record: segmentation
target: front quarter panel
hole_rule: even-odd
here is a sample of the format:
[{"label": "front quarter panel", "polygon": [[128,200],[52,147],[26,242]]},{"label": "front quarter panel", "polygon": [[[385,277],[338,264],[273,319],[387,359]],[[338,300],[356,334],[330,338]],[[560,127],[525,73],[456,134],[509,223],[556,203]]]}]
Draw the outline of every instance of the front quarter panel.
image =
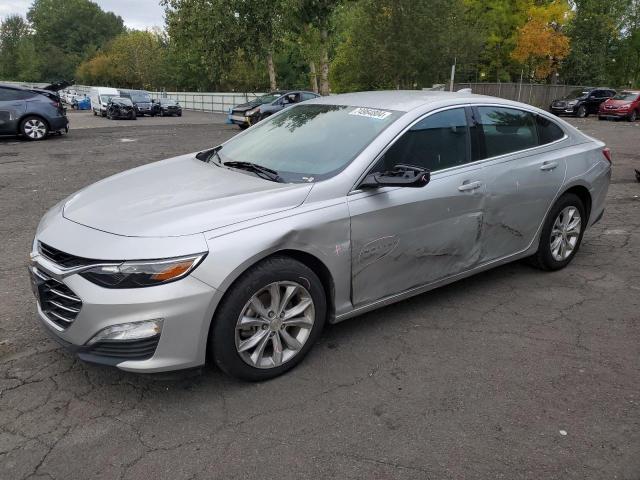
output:
[{"label": "front quarter panel", "polygon": [[326,267],[332,277],[335,290],[334,300],[336,313],[350,310],[350,237],[349,214],[345,198],[338,200],[327,200],[305,204],[292,213],[271,217],[260,222],[252,222],[251,226],[237,227],[223,231],[206,232],[205,236],[210,253],[203,263],[193,272],[194,276],[220,291],[226,291],[241,274],[264,258],[281,251],[291,250],[312,255]]}]

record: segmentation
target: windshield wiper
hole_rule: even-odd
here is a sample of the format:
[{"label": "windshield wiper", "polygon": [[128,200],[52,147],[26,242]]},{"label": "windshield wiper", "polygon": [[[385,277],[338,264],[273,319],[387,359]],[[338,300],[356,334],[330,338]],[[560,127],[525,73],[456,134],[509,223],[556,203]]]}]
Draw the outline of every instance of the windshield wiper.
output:
[{"label": "windshield wiper", "polygon": [[279,175],[277,171],[254,163],[241,161],[228,161],[221,164],[228,167],[240,169],[253,172],[258,174],[267,179],[273,181],[283,183],[284,181]]}]

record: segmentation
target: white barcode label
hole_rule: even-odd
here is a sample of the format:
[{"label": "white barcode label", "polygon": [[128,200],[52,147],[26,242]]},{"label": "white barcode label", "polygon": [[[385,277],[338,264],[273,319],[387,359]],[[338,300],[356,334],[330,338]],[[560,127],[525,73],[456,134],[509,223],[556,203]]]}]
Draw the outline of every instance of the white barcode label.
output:
[{"label": "white barcode label", "polygon": [[380,119],[384,119],[389,116],[392,112],[376,109],[361,107],[355,109],[349,113],[350,115],[361,116],[371,118]]}]

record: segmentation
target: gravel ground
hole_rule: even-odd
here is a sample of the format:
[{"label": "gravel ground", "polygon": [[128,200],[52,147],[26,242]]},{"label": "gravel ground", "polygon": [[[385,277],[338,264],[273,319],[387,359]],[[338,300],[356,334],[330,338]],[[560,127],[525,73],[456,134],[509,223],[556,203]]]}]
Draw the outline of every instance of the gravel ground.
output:
[{"label": "gravel ground", "polygon": [[156,118],[112,122],[74,111],[69,135],[31,143],[10,138],[0,139],[0,240],[6,262],[0,269],[0,478],[109,479],[301,478],[432,479],[640,479],[640,267],[640,185],[634,182],[632,166],[639,168],[639,124],[572,120],[580,129],[607,142],[614,152],[614,171],[605,218],[585,235],[582,249],[568,269],[544,274],[521,263],[511,264],[326,329],[305,362],[286,376],[261,384],[239,383],[208,366],[201,371],[144,376],[81,363],[55,345],[39,325],[26,271],[27,257],[37,221],[50,206],[79,188],[124,169],[212,145],[237,133],[237,128],[223,124],[223,116],[188,112],[180,119]]}]

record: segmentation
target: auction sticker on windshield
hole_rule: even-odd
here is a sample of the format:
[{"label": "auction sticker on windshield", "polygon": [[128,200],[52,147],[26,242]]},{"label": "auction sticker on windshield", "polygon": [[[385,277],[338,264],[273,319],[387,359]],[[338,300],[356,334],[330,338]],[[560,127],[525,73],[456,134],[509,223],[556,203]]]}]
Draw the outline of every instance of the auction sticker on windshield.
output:
[{"label": "auction sticker on windshield", "polygon": [[348,114],[352,115],[361,116],[371,118],[380,119],[384,119],[393,113],[392,112],[376,109],[361,107],[355,109]]}]

